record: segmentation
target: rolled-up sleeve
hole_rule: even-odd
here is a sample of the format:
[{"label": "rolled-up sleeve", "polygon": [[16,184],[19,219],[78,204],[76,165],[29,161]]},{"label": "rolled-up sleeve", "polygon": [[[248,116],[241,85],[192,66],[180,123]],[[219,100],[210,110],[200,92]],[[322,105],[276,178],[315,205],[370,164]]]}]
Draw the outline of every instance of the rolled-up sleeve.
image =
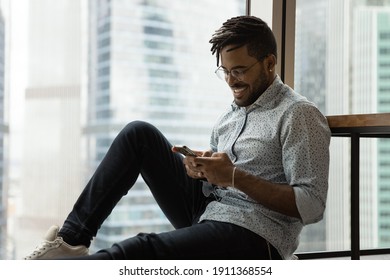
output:
[{"label": "rolled-up sleeve", "polygon": [[283,165],[288,183],[293,186],[297,208],[300,214],[303,224],[309,224],[317,222],[323,218],[323,214],[325,209],[328,189],[329,159],[330,130],[326,119],[314,105],[305,102],[297,104],[288,111],[285,116],[281,132],[281,138],[283,150],[282,154],[283,158]]}]

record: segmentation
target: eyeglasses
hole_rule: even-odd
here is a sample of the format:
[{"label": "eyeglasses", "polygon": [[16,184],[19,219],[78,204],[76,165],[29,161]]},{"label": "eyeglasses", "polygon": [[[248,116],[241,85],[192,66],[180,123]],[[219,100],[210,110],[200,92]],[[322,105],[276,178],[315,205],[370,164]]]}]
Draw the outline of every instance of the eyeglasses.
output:
[{"label": "eyeglasses", "polygon": [[244,77],[246,72],[250,70],[253,66],[260,62],[261,61],[256,61],[255,63],[245,68],[235,69],[234,69],[230,71],[227,70],[221,66],[218,67],[215,71],[216,74],[219,79],[227,81],[229,75],[233,76],[235,78],[241,82]]}]

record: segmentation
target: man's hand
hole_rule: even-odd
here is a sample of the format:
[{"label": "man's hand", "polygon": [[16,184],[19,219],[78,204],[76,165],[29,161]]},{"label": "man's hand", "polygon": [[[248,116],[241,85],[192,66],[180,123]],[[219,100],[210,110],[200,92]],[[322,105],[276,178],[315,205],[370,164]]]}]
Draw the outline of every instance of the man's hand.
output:
[{"label": "man's hand", "polygon": [[187,157],[183,160],[186,167],[187,173],[190,177],[197,179],[206,179],[209,183],[217,185],[221,187],[226,187],[231,185],[232,179],[232,173],[234,166],[230,159],[226,153],[215,153],[211,154],[210,152],[197,157]]},{"label": "man's hand", "polygon": [[196,179],[205,179],[210,183],[222,187],[227,187],[232,185],[232,181],[233,171],[235,171],[235,180],[234,187],[243,192],[256,201],[268,208],[292,217],[301,218],[295,202],[295,195],[292,186],[285,184],[272,183],[261,178],[250,174],[238,168],[234,170],[234,165],[226,153],[202,153],[204,154],[196,157],[190,156],[184,158],[184,163],[189,176]]}]

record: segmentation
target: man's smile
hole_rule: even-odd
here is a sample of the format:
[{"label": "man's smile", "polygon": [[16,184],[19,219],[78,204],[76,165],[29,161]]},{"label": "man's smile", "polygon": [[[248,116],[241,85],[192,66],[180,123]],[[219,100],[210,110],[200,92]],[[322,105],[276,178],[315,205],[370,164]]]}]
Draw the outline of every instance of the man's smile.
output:
[{"label": "man's smile", "polygon": [[246,85],[242,85],[240,86],[232,86],[231,88],[233,92],[233,95],[237,98],[242,97],[245,92],[248,88],[248,86]]}]

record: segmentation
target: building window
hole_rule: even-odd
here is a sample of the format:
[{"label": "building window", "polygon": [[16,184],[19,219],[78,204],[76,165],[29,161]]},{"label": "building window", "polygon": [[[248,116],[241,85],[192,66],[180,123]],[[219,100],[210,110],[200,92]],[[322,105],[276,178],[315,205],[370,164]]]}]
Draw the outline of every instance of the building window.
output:
[{"label": "building window", "polygon": [[[321,111],[326,115],[335,115],[390,112],[389,96],[389,88],[390,12],[390,3],[386,1],[320,0],[316,1],[304,0],[296,0],[295,60],[294,85],[296,90],[318,105]],[[390,247],[389,237],[383,238],[390,222],[390,216],[378,214],[389,210],[388,195],[388,178],[390,146],[388,139],[365,139],[361,143],[361,173],[360,182],[361,208],[360,212],[361,230],[361,248]],[[349,178],[349,145],[347,139],[331,139],[331,161],[328,200],[325,218],[323,222],[306,228],[302,234],[300,251],[326,250],[348,250],[350,245],[349,230],[349,202],[348,198],[350,185]]]}]

